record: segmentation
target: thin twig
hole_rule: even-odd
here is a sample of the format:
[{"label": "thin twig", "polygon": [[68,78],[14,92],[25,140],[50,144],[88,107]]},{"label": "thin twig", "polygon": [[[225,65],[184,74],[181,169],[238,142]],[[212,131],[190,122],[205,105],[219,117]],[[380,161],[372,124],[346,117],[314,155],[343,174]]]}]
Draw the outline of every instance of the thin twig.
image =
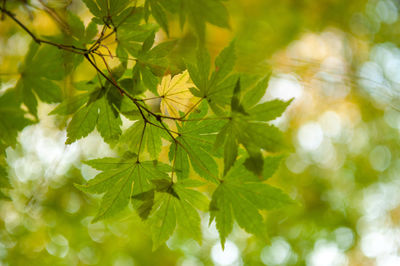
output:
[{"label": "thin twig", "polygon": [[30,30],[15,17],[15,15],[6,9],[2,7],[0,7],[0,12],[1,10],[3,14],[5,14],[13,20],[25,31],[31,36],[33,40],[39,44],[41,43],[41,40],[36,37]]},{"label": "thin twig", "polygon": [[30,35],[35,42],[39,44],[43,43],[51,45],[67,51],[83,55],[87,50],[85,49],[76,47],[72,45],[67,45],[55,43],[53,42],[38,38],[35,34],[26,27],[22,22],[17,19],[15,15],[6,9],[0,7],[0,11],[1,11],[9,17],[21,27],[24,31]]},{"label": "thin twig", "polygon": [[143,102],[146,101],[151,100],[164,98],[161,96],[154,96],[156,97],[152,97],[143,99],[138,99]]}]

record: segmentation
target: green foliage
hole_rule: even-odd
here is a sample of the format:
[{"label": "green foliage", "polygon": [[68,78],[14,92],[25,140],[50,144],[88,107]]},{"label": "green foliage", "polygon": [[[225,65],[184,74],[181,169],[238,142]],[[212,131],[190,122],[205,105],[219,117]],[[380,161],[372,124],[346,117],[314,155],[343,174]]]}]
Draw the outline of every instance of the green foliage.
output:
[{"label": "green foliage", "polygon": [[211,211],[210,223],[215,218],[217,228],[220,234],[221,242],[223,246],[227,237],[232,232],[234,217],[238,224],[248,232],[261,237],[266,237],[265,226],[259,210],[269,210],[283,206],[292,203],[292,200],[280,190],[264,183],[260,183],[258,177],[253,175],[244,167],[243,162],[238,161],[235,165],[227,174],[214,192],[210,204],[210,213]]},{"label": "green foliage", "polygon": [[21,77],[16,86],[16,91],[21,100],[28,108],[31,113],[35,115],[37,114],[37,100],[36,96],[43,102],[51,103],[60,102],[62,99],[62,95],[60,87],[53,81],[57,80],[61,80],[64,76],[62,56],[60,51],[56,48],[48,46],[39,47],[36,43],[32,42],[24,63],[20,68]]},{"label": "green foliage", "polygon": [[[9,181],[7,175],[6,169],[1,165],[0,166],[0,189],[7,189],[11,188],[10,182]],[[4,192],[0,190],[0,199],[4,199],[6,200],[10,199]]]},{"label": "green foliage", "polygon": [[[263,0],[152,0],[130,1],[99,0],[83,1],[18,1],[4,0],[0,5],[0,206],[1,265],[172,265],[186,264],[207,265],[217,264],[215,230],[225,248],[236,246],[240,252],[234,264],[253,265],[283,265],[330,264],[337,259],[359,265],[382,261],[382,256],[372,258],[364,248],[365,240],[380,237],[388,243],[396,243],[396,234],[371,234],[371,232],[396,232],[400,220],[397,196],[399,164],[399,102],[396,63],[399,59],[398,0],[281,1]],[[278,96],[296,95],[295,103],[267,99]],[[336,256],[320,256],[326,248],[337,250]],[[283,136],[272,124],[285,129]],[[283,112],[289,103],[291,111]],[[293,197],[301,204],[292,204]]]},{"label": "green foliage", "polygon": [[[142,146],[142,152],[146,151],[151,159],[157,159],[161,151],[162,147],[162,138],[168,138],[164,130],[159,127],[153,126],[140,120],[135,122],[131,127],[127,129],[123,135],[121,136],[120,145],[123,146],[122,149],[127,151],[139,153],[140,146]],[[156,125],[158,122],[150,117],[146,118]]]},{"label": "green foliage", "polygon": [[[234,65],[234,43],[223,50],[216,60],[216,69],[209,80],[209,62],[207,53],[200,50],[196,67],[191,67],[191,74],[197,88],[191,88],[197,102],[185,113],[181,113],[181,117],[172,117],[149,110],[150,106],[144,106],[135,99],[131,108],[139,111],[138,119],[122,136],[119,141],[123,151],[136,153],[133,158],[127,159],[106,158],[87,162],[91,167],[104,171],[84,185],[76,185],[84,192],[103,194],[100,210],[93,221],[110,217],[124,209],[130,203],[138,210],[138,214],[144,219],[148,219],[152,229],[154,249],[158,247],[172,235],[175,229],[183,231],[182,235],[193,238],[200,242],[199,219],[195,205],[190,204],[193,195],[198,198],[203,196],[199,191],[183,189],[179,184],[192,181],[191,175],[193,171],[210,183],[217,184],[210,207],[212,217],[216,217],[222,245],[232,229],[234,218],[242,228],[256,235],[264,235],[262,217],[259,210],[276,208],[292,202],[284,193],[261,182],[271,176],[278,166],[281,156],[262,156],[262,149],[275,152],[284,147],[281,134],[277,128],[265,123],[281,115],[289,103],[276,100],[258,104],[265,91],[268,79],[264,78],[252,88],[241,98],[241,82],[231,83],[238,75],[227,77]],[[71,143],[92,131],[96,126],[106,142],[109,139],[100,125],[115,118],[102,111],[101,103],[111,108],[106,99],[108,91],[114,89],[110,85],[108,89],[98,88],[86,94],[87,104],[77,110],[67,128],[68,136],[67,143]],[[163,139],[172,143],[165,147],[169,149],[168,156],[171,168],[160,162],[138,160],[144,156],[157,160],[163,146]],[[105,132],[118,132],[119,124],[108,122]],[[250,156],[244,161],[244,156],[240,152],[241,161],[236,162],[240,147],[241,143]],[[224,157],[224,177],[220,178],[218,158]],[[171,119],[177,130],[171,129],[164,123]],[[59,113],[66,112],[61,104],[54,112]],[[220,88],[223,88],[225,99],[218,96]],[[227,102],[231,102],[230,111],[225,111]],[[71,102],[78,102],[83,96],[79,95]],[[256,173],[257,177],[245,169],[245,167]],[[219,148],[220,144],[224,146],[223,154]],[[229,171],[234,163],[236,167]],[[150,45],[145,42],[143,47]],[[184,217],[191,217],[182,221]],[[178,181],[173,180],[175,175]]]},{"label": "green foliage", "polygon": [[229,28],[229,17],[226,9],[221,0],[169,0],[165,1],[161,0],[146,0],[145,5],[145,9],[147,14],[151,13],[157,22],[167,34],[169,33],[167,11],[171,13],[178,13],[181,25],[183,25],[187,19],[198,35],[201,40],[204,40],[205,36],[205,27],[207,22],[220,27]]},{"label": "green foliage", "polygon": [[233,42],[219,54],[215,61],[215,69],[210,78],[209,79],[210,71],[210,57],[208,53],[204,48],[200,48],[197,53],[197,65],[195,66],[189,63],[187,66],[192,79],[197,88],[193,88],[191,91],[195,96],[207,99],[210,106],[215,113],[220,114],[224,113],[224,109],[230,102],[233,92],[233,87],[237,77],[234,75],[227,77],[234,67],[235,57],[234,42]]},{"label": "green foliage", "polygon": [[131,198],[138,194],[148,191],[152,188],[151,180],[163,178],[168,179],[167,171],[170,169],[167,165],[154,161],[149,161],[139,162],[135,156],[132,158],[122,158],[124,159],[109,158],[98,159],[86,162],[87,164],[98,170],[104,171],[84,185],[76,185],[80,190],[91,193],[105,193],[101,202],[99,211],[94,220],[95,221],[109,217],[116,213],[117,213],[127,206]]},{"label": "green foliage", "polygon": [[260,149],[271,151],[276,151],[284,148],[284,144],[283,139],[278,129],[272,125],[265,123],[278,117],[282,114],[291,101],[285,102],[278,100],[270,101],[259,104],[255,104],[260,101],[262,96],[265,92],[266,79],[262,79],[253,89],[250,89],[242,98],[240,97],[241,89],[241,83],[239,79],[236,84],[231,102],[231,109],[230,118],[218,134],[217,139],[217,144],[220,145],[224,144],[224,160],[225,164],[224,173],[226,174],[235,161],[238,147],[238,143],[242,144],[247,151],[249,156],[245,163],[246,167],[258,175],[262,174],[263,168],[262,156]]},{"label": "green foliage", "polygon": [[122,132],[120,128],[122,122],[117,110],[113,104],[114,101],[110,86],[91,88],[89,84],[89,91],[79,94],[71,98],[69,98],[54,109],[50,114],[68,115],[73,114],[72,119],[67,128],[67,134],[68,138],[66,143],[69,144],[83,137],[85,137],[97,127],[99,132],[106,142],[110,143],[117,140]]},{"label": "green foliage", "polygon": [[216,134],[221,127],[221,120],[202,120],[207,112],[207,106],[205,102],[199,107],[198,112],[194,112],[188,117],[188,121],[182,123],[182,126],[177,122],[179,136],[175,140],[170,149],[169,157],[175,164],[176,173],[179,179],[185,179],[189,177],[189,161],[195,172],[199,174],[202,177],[212,182],[218,182],[217,176],[218,170],[218,165],[212,155],[219,155],[212,151],[215,140]]},{"label": "green foliage", "polygon": [[177,226],[177,231],[181,236],[193,238],[201,244],[200,216],[195,208],[204,210],[204,205],[206,205],[208,201],[206,197],[201,193],[195,190],[189,189],[191,187],[196,184],[187,180],[186,180],[175,183],[165,182],[156,184],[157,188],[154,198],[154,204],[149,219],[152,228],[153,250],[157,248],[169,238]]},{"label": "green foliage", "polygon": [[[66,117],[67,145],[87,136],[96,129],[119,156],[91,160],[84,163],[101,172],[84,184],[75,184],[83,192],[101,195],[101,203],[93,222],[113,217],[127,208],[134,209],[140,217],[148,223],[151,229],[154,249],[158,248],[175,233],[183,238],[191,238],[201,243],[200,215],[198,211],[211,212],[211,221],[215,218],[222,245],[232,230],[235,221],[248,232],[262,237],[266,235],[261,211],[280,207],[293,202],[285,193],[263,182],[274,174],[282,157],[279,153],[286,147],[281,132],[269,122],[280,116],[290,103],[277,100],[259,103],[268,85],[269,75],[263,78],[255,77],[256,85],[252,84],[248,75],[235,73],[236,47],[234,40],[217,56],[212,71],[210,55],[204,45],[206,22],[223,28],[229,28],[227,9],[221,0],[158,1],[146,0],[143,6],[137,6],[130,1],[83,0],[94,17],[86,27],[78,16],[67,12],[66,44],[58,35],[41,39],[24,26],[21,27],[34,39],[20,69],[21,76],[15,88],[0,96],[0,142],[14,146],[17,133],[30,123],[19,105],[24,104],[33,115],[37,115],[38,99],[47,103],[62,102],[49,114]],[[197,33],[199,42],[195,61],[183,57],[176,61],[185,62],[188,72],[184,68],[184,64],[173,64],[170,55],[180,41],[170,40],[155,44],[157,26],[147,22],[150,14],[164,31],[169,32],[168,13],[178,13],[182,24],[187,20]],[[94,78],[76,82],[73,75],[78,67],[88,66],[97,73]],[[200,186],[207,186],[207,190],[213,190],[211,204]],[[67,90],[70,80],[71,90],[66,96],[61,91],[62,80]],[[126,130],[121,129],[124,117],[132,121]],[[20,25],[24,25],[11,14],[6,13]],[[113,58],[119,66],[111,68]],[[116,44],[114,49],[109,43],[109,39]],[[0,176],[5,176],[4,171],[0,167]]]},{"label": "green foliage", "polygon": [[113,25],[115,19],[129,4],[129,0],[92,0],[83,0],[83,1],[89,9],[90,11],[95,17],[94,21],[99,24]]},{"label": "green foliage", "polygon": [[[18,132],[28,125],[33,123],[25,117],[25,112],[21,108],[17,97],[15,91],[10,91],[0,96],[0,146],[7,145],[15,146]],[[3,150],[0,148],[1,154]]]}]

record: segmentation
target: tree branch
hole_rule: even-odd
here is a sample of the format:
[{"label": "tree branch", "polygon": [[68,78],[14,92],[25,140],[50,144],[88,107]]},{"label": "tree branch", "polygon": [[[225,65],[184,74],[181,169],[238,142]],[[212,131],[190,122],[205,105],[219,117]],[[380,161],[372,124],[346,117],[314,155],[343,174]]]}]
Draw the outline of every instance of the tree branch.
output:
[{"label": "tree branch", "polygon": [[[137,107],[142,117],[146,123],[150,122],[147,118],[143,112],[143,110],[147,112],[150,115],[156,118],[160,122],[161,126],[170,136],[174,142],[177,142],[176,138],[171,134],[175,132],[168,129],[163,122],[162,119],[168,119],[182,121],[192,121],[182,119],[200,103],[202,99],[193,106],[184,116],[179,118],[157,114],[153,112],[146,107],[139,103],[145,100],[138,99],[129,94],[126,90],[119,86],[117,82],[113,78],[108,77],[96,64],[89,56],[93,54],[97,54],[101,56],[104,61],[104,58],[102,54],[96,52],[96,50],[100,45],[101,41],[110,36],[114,33],[116,29],[114,28],[113,32],[105,36],[104,35],[106,27],[103,27],[101,35],[92,46],[88,49],[76,47],[72,45],[68,45],[60,44],[49,41],[39,38],[22,23],[13,13],[6,9],[4,7],[0,7],[0,11],[5,14],[9,17],[22,28],[25,32],[29,34],[34,41],[39,44],[43,43],[54,46],[61,49],[74,53],[78,54],[83,55],[88,62],[94,67],[98,74],[102,76],[115,87],[118,89],[121,94],[127,96]],[[107,70],[111,73],[109,69],[106,63]]]},{"label": "tree branch", "polygon": [[76,47],[72,45],[67,45],[55,43],[53,42],[38,38],[35,34],[26,27],[21,21],[17,19],[15,15],[6,9],[2,7],[0,7],[0,12],[1,10],[3,14],[5,14],[9,17],[21,27],[24,31],[30,35],[35,42],[39,44],[43,43],[54,46],[60,49],[79,54],[83,55],[85,54],[83,53],[87,51],[86,49]]}]

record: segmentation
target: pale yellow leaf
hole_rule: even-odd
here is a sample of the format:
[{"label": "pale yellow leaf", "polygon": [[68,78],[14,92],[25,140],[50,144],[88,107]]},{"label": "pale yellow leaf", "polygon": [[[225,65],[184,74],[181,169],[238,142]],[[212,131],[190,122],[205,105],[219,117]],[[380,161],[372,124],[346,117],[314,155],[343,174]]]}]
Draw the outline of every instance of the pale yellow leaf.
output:
[{"label": "pale yellow leaf", "polygon": [[157,91],[161,98],[161,102],[160,107],[162,114],[173,117],[180,117],[179,113],[180,111],[184,113],[190,111],[194,104],[193,101],[194,97],[188,89],[195,86],[190,79],[189,72],[186,70],[180,74],[174,76],[168,75],[164,76],[161,82],[158,86]]}]

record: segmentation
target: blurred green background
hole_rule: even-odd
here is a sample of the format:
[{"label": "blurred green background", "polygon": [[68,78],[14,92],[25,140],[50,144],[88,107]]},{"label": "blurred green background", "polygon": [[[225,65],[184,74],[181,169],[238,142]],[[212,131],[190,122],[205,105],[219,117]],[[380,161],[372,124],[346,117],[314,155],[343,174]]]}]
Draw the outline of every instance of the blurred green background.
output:
[{"label": "blurred green background", "polygon": [[[272,75],[265,98],[295,99],[284,116],[274,121],[284,132],[292,148],[277,174],[269,181],[287,192],[300,205],[265,213],[270,239],[270,243],[264,243],[236,227],[222,252],[214,223],[208,226],[208,213],[202,213],[203,244],[171,238],[165,246],[151,253],[151,239],[147,225],[133,212],[124,213],[113,220],[90,224],[99,201],[78,191],[73,185],[92,178],[97,172],[80,161],[114,154],[97,133],[65,147],[65,131],[61,129],[65,123],[47,115],[55,105],[41,104],[39,108],[40,123],[26,127],[19,135],[19,145],[6,149],[12,188],[9,192],[13,201],[0,201],[0,265],[7,265],[295,265],[366,265],[393,266],[400,265],[400,137],[400,22],[399,18],[400,0],[231,0],[225,2],[230,14],[231,29],[223,29],[208,25],[206,43],[213,56],[236,37],[238,54],[237,71],[263,74],[272,69]],[[8,19],[0,22],[0,93],[15,85],[17,68],[28,48],[30,37]],[[46,1],[28,1],[28,6],[11,0],[17,12],[30,28],[49,34],[58,33],[57,26],[48,14],[42,10],[42,3],[61,12],[67,8],[77,14],[87,23],[90,19],[90,14],[81,1],[50,0]],[[194,34],[188,29],[180,30],[178,21],[172,17],[171,38],[180,38],[179,52],[190,54],[196,44]],[[76,79],[89,78],[95,73],[87,70],[78,72]],[[167,38],[163,33],[158,33],[159,40]]]}]

